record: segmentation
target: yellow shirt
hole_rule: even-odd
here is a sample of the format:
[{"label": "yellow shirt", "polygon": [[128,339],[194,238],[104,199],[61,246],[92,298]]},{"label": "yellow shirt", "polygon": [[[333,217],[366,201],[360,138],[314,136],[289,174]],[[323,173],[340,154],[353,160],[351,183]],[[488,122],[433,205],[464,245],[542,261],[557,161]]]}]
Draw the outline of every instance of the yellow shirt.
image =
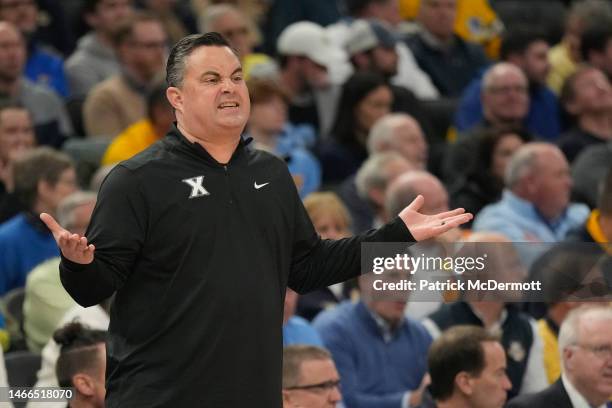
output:
[{"label": "yellow shirt", "polygon": [[549,385],[555,382],[561,375],[561,368],[560,357],[558,347],[558,340],[557,336],[549,326],[545,319],[541,319],[537,322],[538,332],[543,342],[543,350],[544,364]]},{"label": "yellow shirt", "polygon": [[[488,0],[458,0],[457,5],[457,13],[455,23],[455,32],[465,40],[475,42],[481,44],[484,48],[489,58],[496,59],[499,54],[499,49],[501,42],[500,35],[503,29],[503,25],[497,16],[495,12],[490,6]],[[415,20],[420,6],[420,0],[400,0],[400,15],[405,20]]]},{"label": "yellow shirt", "polygon": [[133,124],[122,132],[113,140],[103,156],[101,165],[111,165],[130,158],[148,147],[159,139],[155,132],[152,124],[149,119],[144,119]]}]

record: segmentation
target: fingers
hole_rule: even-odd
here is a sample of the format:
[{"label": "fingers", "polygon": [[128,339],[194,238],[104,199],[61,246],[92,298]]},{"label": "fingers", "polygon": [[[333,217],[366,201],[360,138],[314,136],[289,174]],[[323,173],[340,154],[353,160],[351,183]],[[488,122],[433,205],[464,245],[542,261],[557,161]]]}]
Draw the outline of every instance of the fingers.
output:
[{"label": "fingers", "polygon": [[40,213],[40,218],[54,235],[63,232],[61,231],[65,231],[57,222],[52,216],[46,213]]},{"label": "fingers", "polygon": [[424,203],[424,198],[422,195],[418,195],[406,208],[413,211],[418,212]]},{"label": "fingers", "polygon": [[458,208],[453,210],[437,214],[433,217],[443,220],[446,218],[452,217],[457,215],[464,214],[466,210],[462,208]]},{"label": "fingers", "polygon": [[466,214],[461,214],[450,217],[443,219],[441,223],[434,227],[437,233],[445,232],[451,229],[459,226],[471,220],[474,216],[470,213],[464,213]]}]

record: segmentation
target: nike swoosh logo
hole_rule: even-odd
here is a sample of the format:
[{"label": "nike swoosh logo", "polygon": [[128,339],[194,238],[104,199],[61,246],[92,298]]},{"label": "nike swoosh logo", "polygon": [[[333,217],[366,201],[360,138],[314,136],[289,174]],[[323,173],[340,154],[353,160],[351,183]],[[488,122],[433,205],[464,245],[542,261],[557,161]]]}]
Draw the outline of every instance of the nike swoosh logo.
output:
[{"label": "nike swoosh logo", "polygon": [[257,182],[254,182],[254,188],[258,190],[259,189],[269,184],[269,182],[268,182],[261,184],[257,184]]}]

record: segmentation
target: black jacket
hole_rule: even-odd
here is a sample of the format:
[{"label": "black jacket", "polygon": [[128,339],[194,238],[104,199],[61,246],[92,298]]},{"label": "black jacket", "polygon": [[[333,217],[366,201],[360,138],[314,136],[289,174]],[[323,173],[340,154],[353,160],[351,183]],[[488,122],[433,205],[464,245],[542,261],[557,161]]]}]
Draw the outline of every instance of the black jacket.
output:
[{"label": "black jacket", "polygon": [[320,240],[302,204],[285,163],[269,154],[249,149],[242,140],[226,167],[219,164],[199,144],[192,144],[174,127],[167,136],[140,154],[116,167],[102,185],[87,236],[96,247],[94,263],[79,265],[63,259],[60,267],[62,283],[74,299],[84,306],[93,305],[117,292],[112,308],[107,349],[107,407],[151,408],[158,407],[281,407],[282,325],[285,288],[289,286],[300,293],[349,279],[360,273],[360,244],[365,241],[413,241],[412,236],[399,218],[377,231],[341,241]]},{"label": "black jacket", "polygon": [[518,396],[509,402],[506,406],[506,408],[573,408],[571,401],[564,387],[561,379],[558,380],[545,389],[537,393]]}]

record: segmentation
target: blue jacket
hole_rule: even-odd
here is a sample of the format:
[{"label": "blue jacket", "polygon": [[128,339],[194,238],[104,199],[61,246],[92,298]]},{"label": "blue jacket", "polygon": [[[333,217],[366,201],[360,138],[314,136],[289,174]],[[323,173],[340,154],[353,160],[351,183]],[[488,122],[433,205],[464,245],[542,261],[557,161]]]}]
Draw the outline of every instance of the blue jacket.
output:
[{"label": "blue jacket", "polygon": [[53,90],[64,99],[69,95],[68,85],[64,69],[64,63],[61,58],[39,47],[35,47],[31,51],[25,67],[25,76],[35,83],[45,85]]},{"label": "blue jacket", "polygon": [[427,352],[432,340],[424,325],[407,317],[387,341],[384,337],[380,327],[369,310],[363,302],[355,303],[346,300],[334,309],[323,312],[315,319],[313,325],[320,333],[326,346],[332,354],[341,379],[343,399],[347,407],[356,408],[401,408],[407,392],[418,388],[427,370]]}]

